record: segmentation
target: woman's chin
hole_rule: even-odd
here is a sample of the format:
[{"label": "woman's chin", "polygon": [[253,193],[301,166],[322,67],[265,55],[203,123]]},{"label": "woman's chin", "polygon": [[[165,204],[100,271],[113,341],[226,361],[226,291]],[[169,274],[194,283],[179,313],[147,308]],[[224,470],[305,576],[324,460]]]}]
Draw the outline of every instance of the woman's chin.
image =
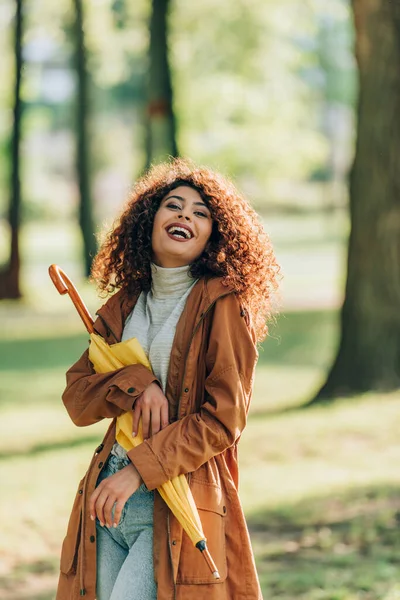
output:
[{"label": "woman's chin", "polygon": [[167,256],[154,256],[152,260],[157,265],[164,268],[175,268],[189,265],[193,261],[191,258],[180,255],[174,255],[170,254]]},{"label": "woman's chin", "polygon": [[183,248],[170,247],[161,252],[154,253],[153,258],[153,262],[161,266],[168,263],[168,265],[168,266],[172,266],[170,263],[178,263],[173,266],[176,266],[182,266],[190,264],[194,260],[193,253],[189,253]]}]

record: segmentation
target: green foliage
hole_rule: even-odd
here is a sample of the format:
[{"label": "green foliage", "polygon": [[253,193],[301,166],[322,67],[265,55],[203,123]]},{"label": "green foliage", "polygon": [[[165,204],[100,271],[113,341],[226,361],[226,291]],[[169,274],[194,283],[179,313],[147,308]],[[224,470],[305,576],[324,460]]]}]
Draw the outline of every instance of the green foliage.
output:
[{"label": "green foliage", "polygon": [[[352,92],[348,90],[354,80],[354,69],[351,48],[349,6],[340,0],[331,3],[329,13],[321,2],[299,3],[288,0],[278,3],[242,2],[218,3],[218,10],[213,0],[201,4],[176,2],[172,20],[172,49],[175,67],[176,106],[180,125],[180,144],[189,155],[233,173],[250,189],[260,205],[280,195],[276,188],[282,180],[300,180],[326,165],[329,146],[322,124],[324,103],[335,101],[352,103]],[[332,43],[339,34],[341,42],[340,57]],[[329,39],[326,33],[328,15],[331,29]],[[344,74],[351,81],[343,85]],[[344,87],[341,98],[338,89]]]},{"label": "green foliage", "polygon": [[[305,198],[315,195],[320,204],[326,194],[325,188],[310,184],[299,195],[299,183],[311,180],[329,181],[333,173],[329,160],[333,142],[327,122],[331,106],[351,110],[355,94],[355,71],[352,53],[352,27],[349,4],[343,0],[334,0],[327,5],[321,0],[302,3],[286,0],[279,3],[242,0],[208,0],[198,3],[174,0],[170,16],[170,43],[179,143],[182,153],[234,176],[259,207],[266,207],[273,202],[302,206]],[[91,123],[94,186],[99,220],[115,211],[122,201],[130,184],[144,164],[144,92],[147,73],[148,24],[150,5],[148,1],[103,0],[87,4],[86,29],[93,108]],[[23,125],[24,203],[36,206],[25,211],[24,218],[72,216],[76,203],[73,146],[73,117],[74,75],[71,69],[72,44],[71,35],[72,4],[67,0],[39,0],[26,4],[25,67],[23,97],[27,108]],[[11,1],[0,13],[0,67],[4,76],[0,84],[0,156],[6,158],[12,115],[10,109],[13,74],[11,27],[13,8]],[[0,211],[4,212],[7,201],[7,159],[0,168]],[[337,142],[341,154],[350,155],[352,139],[349,131],[346,139]],[[53,201],[54,196],[61,199],[62,210]]]}]

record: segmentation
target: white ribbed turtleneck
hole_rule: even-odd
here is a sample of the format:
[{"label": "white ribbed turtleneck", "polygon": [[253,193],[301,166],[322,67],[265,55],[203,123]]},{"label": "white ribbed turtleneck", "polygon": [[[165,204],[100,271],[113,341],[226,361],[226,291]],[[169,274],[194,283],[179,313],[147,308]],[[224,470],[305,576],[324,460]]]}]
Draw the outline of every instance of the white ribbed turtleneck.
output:
[{"label": "white ribbed turtleneck", "polygon": [[[169,365],[170,355],[177,324],[185,305],[188,295],[196,282],[189,273],[190,266],[186,266],[174,268],[164,268],[151,263],[152,285],[150,291],[141,293],[133,310],[126,320],[122,336],[122,342],[135,336],[142,346],[151,363],[154,373],[160,382],[165,393]],[[111,452],[121,457],[126,456],[124,449],[116,442]]]},{"label": "white ribbed turtleneck", "polygon": [[181,298],[192,286],[195,281],[190,274],[190,265],[173,268],[167,268],[161,267],[151,262],[152,283],[151,292],[152,298],[156,299],[177,298]]}]

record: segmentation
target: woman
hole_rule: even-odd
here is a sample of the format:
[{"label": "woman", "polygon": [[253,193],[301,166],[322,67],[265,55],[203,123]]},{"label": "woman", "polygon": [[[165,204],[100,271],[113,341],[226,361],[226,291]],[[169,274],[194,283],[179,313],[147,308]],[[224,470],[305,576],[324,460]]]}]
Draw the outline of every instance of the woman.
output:
[{"label": "woman", "polygon": [[[80,482],[62,551],[58,600],[86,597],[101,600],[259,600],[261,595],[248,534],[238,495],[237,443],[247,420],[258,344],[267,335],[266,320],[271,314],[271,292],[277,287],[278,269],[271,245],[254,211],[231,184],[217,174],[180,159],[155,167],[136,184],[126,209],[104,243],[94,262],[93,275],[103,293],[117,291],[98,312],[95,328],[110,344],[136,336],[149,357],[154,373],[139,364],[105,374],[95,374],[86,352],[68,372],[63,401],[75,425],[86,426],[105,418],[113,419],[102,444],[97,448],[85,478]],[[200,554],[155,490],[164,482],[182,473],[187,474],[210,550],[222,577],[215,581]],[[141,417],[145,442],[127,453],[115,440],[115,419],[123,412],[133,410],[134,434]]]}]

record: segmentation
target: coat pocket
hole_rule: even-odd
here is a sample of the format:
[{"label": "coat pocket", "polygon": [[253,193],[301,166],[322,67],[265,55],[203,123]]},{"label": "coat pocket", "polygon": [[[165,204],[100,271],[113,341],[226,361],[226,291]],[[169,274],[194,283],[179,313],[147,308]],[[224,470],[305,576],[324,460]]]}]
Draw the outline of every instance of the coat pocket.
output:
[{"label": "coat pocket", "polygon": [[61,572],[67,575],[76,573],[78,552],[82,522],[82,509],[83,489],[85,477],[79,482],[79,484],[68,525],[67,534],[63,542],[60,563],[60,568]]},{"label": "coat pocket", "polygon": [[208,548],[220,574],[220,580],[214,578],[199,550],[195,547],[184,530],[182,534],[182,543],[177,578],[177,584],[200,584],[221,583],[227,579],[227,568],[225,534],[225,518],[227,510],[221,488],[212,484],[197,481],[192,479],[191,488],[201,521],[203,531],[207,540]]}]

